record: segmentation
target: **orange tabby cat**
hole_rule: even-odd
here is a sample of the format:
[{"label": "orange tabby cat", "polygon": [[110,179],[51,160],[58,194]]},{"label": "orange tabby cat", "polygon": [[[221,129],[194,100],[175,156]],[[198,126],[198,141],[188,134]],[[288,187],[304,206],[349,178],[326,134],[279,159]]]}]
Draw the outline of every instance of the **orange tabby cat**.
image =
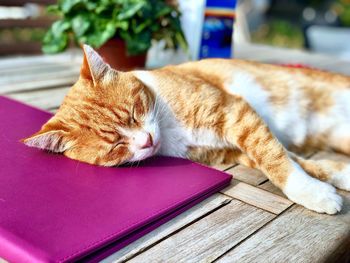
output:
[{"label": "orange tabby cat", "polygon": [[70,158],[93,164],[112,166],[141,160],[156,154],[188,158],[205,163],[223,162],[230,163],[237,162],[260,170],[293,201],[320,213],[334,214],[341,209],[342,200],[332,185],[350,191],[350,165],[327,160],[323,161],[306,160],[288,151],[287,149],[297,152],[307,148],[330,148],[350,155],[350,77],[308,69],[294,69],[239,60],[210,59],[148,71],[119,72],[109,67],[92,48],[84,46],[85,54],[79,79],[69,92],[55,116],[46,123],[39,132],[24,140],[27,145],[62,153]]}]

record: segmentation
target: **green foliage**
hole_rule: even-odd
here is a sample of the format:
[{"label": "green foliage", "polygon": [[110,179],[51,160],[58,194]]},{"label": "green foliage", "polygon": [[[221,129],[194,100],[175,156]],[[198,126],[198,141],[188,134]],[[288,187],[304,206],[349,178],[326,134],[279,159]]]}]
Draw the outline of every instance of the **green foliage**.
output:
[{"label": "green foliage", "polygon": [[342,24],[344,26],[350,27],[350,1],[348,0],[339,0],[334,3],[333,8],[337,13]]},{"label": "green foliage", "polygon": [[55,53],[60,52],[66,49],[70,40],[73,39],[77,44],[81,44],[85,43],[97,48],[113,37],[118,37],[122,39],[126,42],[128,55],[134,55],[144,53],[150,48],[152,40],[164,40],[166,44],[166,48],[174,48],[180,46],[186,49],[187,44],[182,31],[179,18],[181,14],[178,9],[174,6],[167,4],[165,0],[58,0],[57,4],[48,7],[48,11],[59,15],[61,19],[55,22],[47,32],[43,40],[43,51],[46,53]]}]

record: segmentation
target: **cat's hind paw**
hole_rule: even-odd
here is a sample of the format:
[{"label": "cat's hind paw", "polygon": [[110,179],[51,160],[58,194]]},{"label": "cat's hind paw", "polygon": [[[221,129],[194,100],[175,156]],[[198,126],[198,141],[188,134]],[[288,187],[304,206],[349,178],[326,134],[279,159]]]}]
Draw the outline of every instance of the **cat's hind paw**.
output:
[{"label": "cat's hind paw", "polygon": [[334,173],[332,177],[329,181],[330,183],[338,188],[343,190],[350,191],[350,165],[346,165],[341,171]]}]

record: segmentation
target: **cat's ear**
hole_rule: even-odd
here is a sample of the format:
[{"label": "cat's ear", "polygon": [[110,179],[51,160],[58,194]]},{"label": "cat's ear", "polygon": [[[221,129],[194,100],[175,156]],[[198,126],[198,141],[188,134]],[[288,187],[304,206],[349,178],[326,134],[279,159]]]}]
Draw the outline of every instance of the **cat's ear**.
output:
[{"label": "cat's ear", "polygon": [[93,48],[88,45],[84,44],[83,48],[84,52],[84,57],[82,66],[80,74],[85,78],[89,79],[93,81],[94,85],[96,85],[98,81],[102,79],[105,74],[110,70],[112,70],[109,65],[104,62],[102,58]]},{"label": "cat's ear", "polygon": [[61,153],[68,149],[67,148],[66,132],[62,130],[58,129],[49,129],[44,126],[40,131],[27,138],[23,139],[22,142],[28,146],[31,147],[40,148],[38,149],[46,150],[57,153]]}]

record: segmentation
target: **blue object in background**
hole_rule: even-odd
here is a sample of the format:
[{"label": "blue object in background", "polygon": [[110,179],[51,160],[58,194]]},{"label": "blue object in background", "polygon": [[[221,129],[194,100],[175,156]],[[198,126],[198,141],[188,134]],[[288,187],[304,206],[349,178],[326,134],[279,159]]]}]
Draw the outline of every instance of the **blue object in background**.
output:
[{"label": "blue object in background", "polygon": [[232,44],[233,26],[235,15],[236,0],[207,0],[205,9],[203,27],[200,50],[199,58],[230,58],[232,54]]}]

